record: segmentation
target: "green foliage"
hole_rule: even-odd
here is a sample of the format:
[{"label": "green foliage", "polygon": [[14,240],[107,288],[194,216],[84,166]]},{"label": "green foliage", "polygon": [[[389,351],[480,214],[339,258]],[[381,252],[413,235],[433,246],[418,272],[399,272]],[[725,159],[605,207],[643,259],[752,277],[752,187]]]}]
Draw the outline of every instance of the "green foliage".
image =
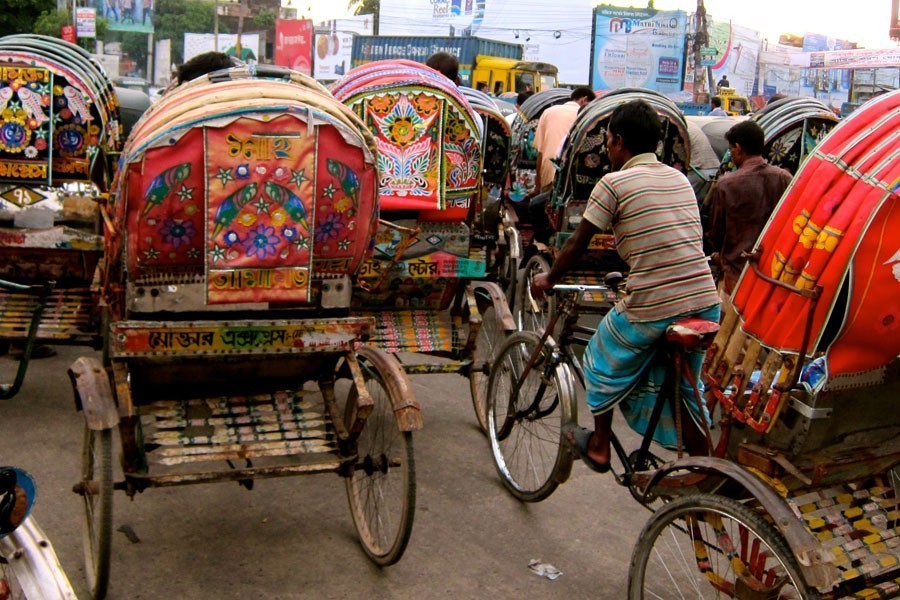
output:
[{"label": "green foliage", "polygon": [[[56,7],[56,0],[3,0],[3,8],[0,12],[0,32],[4,35],[20,33],[33,33],[36,21],[42,13],[54,11]],[[59,36],[59,29],[52,35]]]},{"label": "green foliage", "polygon": [[148,37],[147,33],[119,31],[115,33],[122,46],[123,53],[128,55],[138,65],[142,66],[147,64],[148,47]]},{"label": "green foliage", "polygon": [[257,15],[252,18],[252,22],[255,28],[265,30],[274,29],[277,18],[277,14],[273,11],[267,8],[262,8]]},{"label": "green foliage", "polygon": [[[215,2],[208,0],[191,1],[181,0],[157,0],[155,6],[154,24],[156,40],[171,39],[172,61],[177,64],[183,62],[184,33],[214,32]],[[219,33],[228,33],[229,31],[220,18]]]},{"label": "green foliage", "polygon": [[[58,10],[52,9],[43,12],[35,19],[33,19],[26,32],[60,38],[61,36],[61,27],[72,23],[69,10]],[[104,39],[108,29],[108,21],[102,17],[97,17],[95,26],[96,30],[97,38],[78,38],[78,44],[83,48],[91,52],[95,51],[96,45],[96,39]]]},{"label": "green foliage", "polygon": [[380,0],[349,0],[348,5],[348,10],[353,10],[355,15],[370,14],[377,14],[380,7]]}]

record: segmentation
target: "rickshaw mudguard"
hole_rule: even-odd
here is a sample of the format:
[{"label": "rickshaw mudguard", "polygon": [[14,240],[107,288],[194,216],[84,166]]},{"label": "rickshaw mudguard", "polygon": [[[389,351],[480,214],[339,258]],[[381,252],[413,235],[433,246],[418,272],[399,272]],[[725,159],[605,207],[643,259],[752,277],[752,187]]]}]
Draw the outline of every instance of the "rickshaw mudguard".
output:
[{"label": "rickshaw mudguard", "polygon": [[359,356],[375,364],[384,376],[383,383],[388,389],[399,430],[406,432],[420,431],[423,427],[420,405],[415,398],[411,385],[405,372],[400,363],[381,350],[371,346],[360,346],[357,352]]},{"label": "rickshaw mudguard", "polygon": [[680,471],[696,472],[701,471],[713,474],[738,484],[757,501],[771,518],[793,552],[807,585],[823,590],[829,589],[841,579],[840,573],[827,554],[823,552],[821,544],[813,537],[779,494],[769,484],[734,462],[720,458],[699,456],[686,456],[669,463],[654,473],[646,488],[648,495],[663,492],[672,494],[677,488],[659,485],[665,478]]},{"label": "rickshaw mudguard", "polygon": [[503,291],[497,283],[486,281],[476,281],[470,285],[476,293],[481,292],[487,294],[490,298],[494,308],[496,316],[500,321],[504,330],[513,331],[517,329],[516,325],[505,295]]},{"label": "rickshaw mudguard", "polygon": [[119,416],[108,374],[99,360],[88,357],[80,357],[70,366],[68,371],[75,393],[76,409],[83,411],[86,424],[89,429],[98,431],[115,427],[119,424]]}]

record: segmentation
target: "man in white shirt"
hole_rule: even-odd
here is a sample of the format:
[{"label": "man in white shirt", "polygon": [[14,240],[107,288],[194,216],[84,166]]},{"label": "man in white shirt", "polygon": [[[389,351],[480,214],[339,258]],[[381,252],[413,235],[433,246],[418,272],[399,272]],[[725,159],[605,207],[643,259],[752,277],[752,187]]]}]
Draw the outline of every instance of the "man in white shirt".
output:
[{"label": "man in white shirt", "polygon": [[547,201],[551,194],[555,171],[552,160],[558,157],[564,142],[581,108],[586,105],[595,98],[594,92],[586,87],[578,87],[573,90],[569,101],[563,104],[549,107],[542,112],[534,137],[534,147],[538,151],[536,176],[534,189],[529,196],[529,213],[535,226],[535,238],[539,241],[546,242],[547,230],[547,220],[544,210]]}]

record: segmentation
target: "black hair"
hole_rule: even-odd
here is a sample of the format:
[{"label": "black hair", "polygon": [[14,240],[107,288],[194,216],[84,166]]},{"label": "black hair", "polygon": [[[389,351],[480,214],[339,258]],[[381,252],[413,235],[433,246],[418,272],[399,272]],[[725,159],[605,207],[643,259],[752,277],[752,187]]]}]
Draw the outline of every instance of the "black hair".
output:
[{"label": "black hair", "polygon": [[582,86],[574,88],[570,96],[570,100],[575,101],[580,100],[578,99],[586,98],[589,102],[594,100],[596,96],[594,92],[590,88]]},{"label": "black hair", "polygon": [[459,63],[457,58],[448,52],[437,52],[429,57],[425,64],[430,67],[438,71],[455,83],[459,83]]},{"label": "black hair", "polygon": [[179,85],[187,81],[195,79],[212,72],[241,64],[232,57],[225,54],[226,53],[212,51],[197,55],[179,66],[177,70],[177,80]]},{"label": "black hair", "polygon": [[530,97],[535,94],[533,91],[524,91],[517,94],[516,104],[520,106]]},{"label": "black hair", "polygon": [[716,107],[720,107],[722,106],[722,102],[721,98],[717,97],[713,97],[710,101],[712,106],[715,108]]},{"label": "black hair", "polygon": [[633,100],[617,107],[613,112],[610,118],[608,127],[609,131],[622,137],[625,147],[633,154],[652,153],[656,151],[661,135],[661,126],[660,119],[656,112],[645,100]]},{"label": "black hair", "polygon": [[725,137],[728,143],[734,145],[739,145],[747,155],[758,156],[763,155],[765,148],[765,135],[763,130],[757,122],[748,120],[737,124],[732,127],[726,132]]}]

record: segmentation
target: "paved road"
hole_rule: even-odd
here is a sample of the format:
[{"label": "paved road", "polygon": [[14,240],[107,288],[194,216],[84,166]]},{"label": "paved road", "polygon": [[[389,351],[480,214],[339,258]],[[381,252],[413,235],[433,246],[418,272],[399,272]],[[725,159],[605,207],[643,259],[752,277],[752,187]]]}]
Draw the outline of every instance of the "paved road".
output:
[{"label": "paved road", "polygon": [[[423,407],[426,428],[415,437],[418,484],[417,512],[411,542],[401,562],[385,570],[371,565],[358,545],[341,479],[333,474],[259,481],[252,491],[227,483],[150,490],[130,501],[121,491],[114,496],[114,530],[127,524],[140,540],[134,544],[121,532],[114,533],[111,599],[202,598],[231,599],[262,598],[624,598],[629,558],[638,533],[650,515],[607,475],[597,475],[577,463],[570,480],[545,502],[529,505],[519,503],[504,490],[495,473],[486,439],[477,431],[465,378],[445,375],[413,377],[414,390]],[[34,514],[50,537],[79,595],[86,599],[81,544],[82,514],[79,499],[70,490],[80,470],[82,419],[75,411],[65,369],[84,350],[63,347],[58,357],[33,362],[23,391],[14,399],[0,402],[0,464],[14,464],[32,472],[39,484],[39,497]],[[529,560],[540,558],[564,572],[553,582],[530,573]],[[0,377],[7,377],[14,363],[5,356],[0,359]]]}]

